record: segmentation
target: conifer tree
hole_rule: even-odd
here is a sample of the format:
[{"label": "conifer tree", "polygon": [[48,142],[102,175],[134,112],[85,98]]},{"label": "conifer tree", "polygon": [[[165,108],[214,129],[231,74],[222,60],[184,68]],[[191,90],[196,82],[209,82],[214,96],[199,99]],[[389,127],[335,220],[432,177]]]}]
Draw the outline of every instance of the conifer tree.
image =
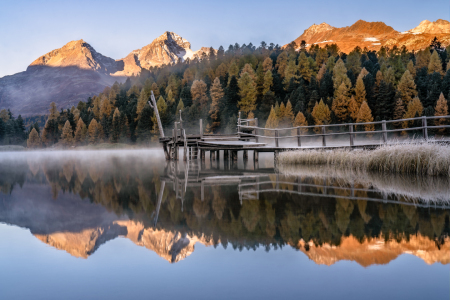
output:
[{"label": "conifer tree", "polygon": [[333,82],[333,86],[335,90],[334,95],[335,99],[337,97],[339,92],[338,91],[343,82],[344,83],[346,87],[346,91],[348,92],[351,88],[351,82],[347,75],[347,70],[344,63],[340,58],[336,63],[335,67],[333,69],[333,77],[332,75]]},{"label": "conifer tree", "polygon": [[332,109],[337,118],[344,123],[347,119],[349,114],[348,108],[350,99],[349,97],[349,93],[347,85],[343,81],[342,83],[337,90],[337,94],[335,97],[333,101]]},{"label": "conifer tree", "polygon": [[220,125],[220,117],[219,113],[220,107],[220,101],[224,96],[224,92],[221,85],[220,80],[218,77],[216,77],[212,86],[210,90],[210,93],[212,101],[209,112],[211,120],[212,121],[210,130],[215,133]]},{"label": "conifer tree", "polygon": [[[330,124],[331,120],[331,113],[329,107],[324,103],[322,99],[321,98],[320,102],[315,105],[311,114],[314,120],[315,125],[325,125]],[[321,133],[321,128],[317,127],[314,129],[316,133]]]},{"label": "conifer tree", "polygon": [[83,118],[79,118],[77,124],[77,125],[74,136],[74,144],[79,145],[84,144],[86,140],[87,131],[87,127],[86,126],[82,119]]},{"label": "conifer tree", "polygon": [[268,70],[265,75],[264,78],[263,90],[262,92],[264,96],[267,92],[269,92],[273,84],[272,70]]},{"label": "conifer tree", "polygon": [[[298,112],[296,117],[294,121],[293,127],[304,126],[308,126],[308,123],[305,117],[302,112]],[[308,128],[301,128],[300,132],[302,133],[300,134],[305,134],[308,132]],[[291,133],[294,135],[298,134],[297,133],[296,130],[292,130],[296,132]]]},{"label": "conifer tree", "polygon": [[[178,115],[181,110],[183,113],[185,106],[184,108],[184,103],[182,99],[180,98],[179,102],[176,109]],[[179,114],[178,117],[179,119]]]},{"label": "conifer tree", "polygon": [[355,48],[356,49],[351,52],[350,52],[346,59],[346,63],[345,65],[347,69],[347,70],[351,70],[355,76],[358,76],[361,71],[361,55],[357,49]]},{"label": "conifer tree", "polygon": [[369,74],[369,73],[365,67],[364,66],[361,70],[361,71],[358,76],[357,79],[364,79],[365,76]]},{"label": "conifer tree", "polygon": [[151,87],[152,92],[153,91],[155,99],[158,99],[160,96],[160,90],[157,84],[155,83],[153,83]]},{"label": "conifer tree", "polygon": [[[272,107],[269,116],[266,122],[265,128],[278,128],[279,122],[279,120],[276,112],[273,106]],[[274,131],[269,130],[265,130],[265,135],[268,136],[274,136]]]},{"label": "conifer tree", "polygon": [[431,74],[435,72],[439,73],[442,75],[444,75],[442,67],[442,63],[440,57],[438,53],[438,51],[434,50],[430,58],[430,60],[428,66],[428,73]]},{"label": "conifer tree", "polygon": [[191,88],[191,93],[195,104],[201,106],[199,107],[204,107],[208,101],[208,98],[206,94],[207,88],[207,87],[206,83],[201,80],[194,80],[194,81]]},{"label": "conifer tree", "polygon": [[104,96],[103,96],[101,100],[101,104],[100,113],[101,117],[109,117],[112,111],[113,107],[110,102],[108,98]]},{"label": "conifer tree", "polygon": [[56,120],[59,116],[60,115],[57,109],[55,102],[51,102],[49,111],[50,113],[48,117],[48,120]]},{"label": "conifer tree", "polygon": [[[373,122],[373,118],[371,112],[371,111],[367,103],[367,102],[364,101],[361,106],[359,110],[356,122],[358,123],[362,123]],[[364,125],[365,132],[366,131],[374,131],[374,124],[366,124],[368,125]]]},{"label": "conifer tree", "polygon": [[[435,110],[435,115],[436,117],[443,116],[447,116],[449,115],[448,108],[448,103],[443,94],[441,93],[436,105]],[[435,126],[449,125],[448,124],[448,120],[450,119],[446,119],[442,118],[443,119],[435,119]],[[442,128],[437,131],[440,133],[444,133],[446,128]]]},{"label": "conifer tree", "polygon": [[283,51],[280,55],[278,55],[276,63],[276,67],[278,71],[278,73],[283,80],[285,73],[286,66],[287,68],[288,60],[287,51]]},{"label": "conifer tree", "polygon": [[[359,106],[354,97],[355,96],[351,96],[351,98],[349,102],[348,110],[349,114],[353,121],[356,121],[359,111],[360,105]],[[363,103],[365,101],[364,99]]]},{"label": "conifer tree", "polygon": [[[402,119],[405,113],[405,106],[401,98],[398,98],[396,102],[393,115],[393,119],[396,120]],[[396,128],[399,128],[401,124],[400,122],[395,122],[393,123]]]},{"label": "conifer tree", "polygon": [[403,103],[407,106],[410,101],[415,97],[417,96],[417,92],[413,77],[412,76],[408,70],[407,69],[401,78],[397,88],[399,90]]},{"label": "conifer tree", "polygon": [[418,70],[425,67],[426,69],[428,66],[431,58],[431,54],[429,48],[427,48],[416,53],[416,69]]},{"label": "conifer tree", "polygon": [[117,143],[119,140],[122,127],[121,129],[120,115],[121,117],[120,111],[116,108],[113,115],[112,130],[112,131],[109,137],[111,142],[113,143]]},{"label": "conifer tree", "polygon": [[5,122],[7,122],[8,121],[10,117],[7,110],[6,109],[2,109],[0,112],[0,118]]},{"label": "conifer tree", "polygon": [[63,145],[67,146],[71,146],[73,143],[73,131],[69,121],[67,120],[63,128],[61,136],[61,141]]},{"label": "conifer tree", "polygon": [[335,58],[335,56],[330,56],[327,61],[326,64],[327,69],[330,73],[330,75],[333,71],[336,63]]},{"label": "conifer tree", "polygon": [[238,106],[243,112],[248,113],[256,109],[256,89],[255,84],[251,77],[248,73],[244,73],[241,77],[238,82],[239,90],[239,94],[241,98],[241,99],[238,104]]},{"label": "conifer tree", "polygon": [[320,85],[320,83],[325,74],[327,70],[326,64],[324,63],[323,63],[316,77],[317,81]]},{"label": "conifer tree", "polygon": [[[421,117],[422,115],[423,110],[423,106],[421,102],[417,96],[413,100],[408,103],[406,112],[404,116],[403,115],[403,119],[415,118],[416,116]],[[412,126],[414,122],[412,121],[404,121],[402,124],[403,128],[408,128]]]},{"label": "conifer tree", "polygon": [[101,117],[100,108],[101,110],[101,101],[100,97],[96,96],[94,96],[92,100],[92,111],[94,115],[95,118],[100,119]]},{"label": "conifer tree", "polygon": [[412,60],[409,60],[409,61],[406,68],[410,73],[413,77],[413,79],[416,75],[416,69]]},{"label": "conifer tree", "polygon": [[95,118],[91,120],[91,121],[88,128],[88,136],[89,143],[94,144],[98,142],[99,132],[99,125]]},{"label": "conifer tree", "polygon": [[305,52],[301,52],[298,61],[298,70],[300,74],[303,79],[309,82],[314,73],[314,72],[311,68],[310,61],[309,61],[307,56],[306,56]]},{"label": "conifer tree", "polygon": [[[358,106],[358,111],[359,109],[359,108],[364,101],[367,101],[366,97],[366,93],[363,77],[358,77],[356,84],[355,93],[355,100]],[[363,74],[362,71],[361,74]],[[363,70],[365,70],[364,68]]]},{"label": "conifer tree", "polygon": [[[325,48],[319,48],[319,49],[315,58],[315,59],[317,66],[322,66],[323,68],[323,64],[326,63],[326,62],[328,58],[328,53]],[[326,65],[325,68],[326,70]]]},{"label": "conifer tree", "polygon": [[[292,127],[294,120],[295,119],[292,106],[290,101],[288,101],[286,105],[283,109],[280,108],[280,112],[282,109],[281,115],[279,123],[280,127],[284,128],[287,127]],[[283,106],[284,106],[284,104],[282,104]]]},{"label": "conifer tree", "polygon": [[39,148],[41,144],[41,140],[38,133],[35,128],[33,128],[30,133],[27,142],[27,147],[30,148]]},{"label": "conifer tree", "polygon": [[175,99],[172,92],[172,89],[169,89],[167,95],[167,101],[169,105],[173,103],[174,103]]},{"label": "conifer tree", "polygon": [[289,60],[286,68],[285,69],[284,79],[283,82],[286,90],[288,91],[288,88],[292,79],[295,81],[297,80],[297,76],[296,75],[297,71],[297,67],[295,63],[295,60],[291,59],[292,60]]},{"label": "conifer tree", "polygon": [[267,71],[272,71],[273,67],[273,62],[271,58],[269,57],[267,57],[263,62],[263,69],[264,73],[267,73]]},{"label": "conifer tree", "polygon": [[250,64],[246,63],[240,73],[240,77],[241,76],[245,73],[249,73],[248,74],[255,83],[256,81],[256,76],[255,72],[253,68]]},{"label": "conifer tree", "polygon": [[[230,81],[232,76],[236,76],[237,77],[239,73],[239,68],[234,60],[230,65],[228,69],[229,79]],[[230,83],[229,81],[228,83]]]}]

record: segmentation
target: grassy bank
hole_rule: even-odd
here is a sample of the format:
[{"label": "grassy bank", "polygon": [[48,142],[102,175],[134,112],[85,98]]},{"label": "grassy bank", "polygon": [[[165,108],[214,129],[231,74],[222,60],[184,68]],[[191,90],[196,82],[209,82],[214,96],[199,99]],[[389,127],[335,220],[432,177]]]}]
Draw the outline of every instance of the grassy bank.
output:
[{"label": "grassy bank", "polygon": [[431,142],[417,141],[410,141],[400,144],[382,146],[374,150],[362,150],[358,149],[352,150],[310,150],[290,151],[279,153],[278,162],[279,166],[288,165],[323,165],[337,167],[345,169],[372,171],[394,174],[409,174],[420,175],[443,176],[450,177],[450,146]]}]

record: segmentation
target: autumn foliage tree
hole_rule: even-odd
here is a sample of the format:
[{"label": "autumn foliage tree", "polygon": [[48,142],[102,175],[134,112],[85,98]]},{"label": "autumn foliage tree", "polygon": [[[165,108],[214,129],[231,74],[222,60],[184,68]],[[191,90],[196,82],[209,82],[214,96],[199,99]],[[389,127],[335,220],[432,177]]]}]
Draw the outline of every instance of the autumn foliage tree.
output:
[{"label": "autumn foliage tree", "polygon": [[[359,110],[356,122],[358,123],[362,123],[373,122],[373,117],[370,109],[367,103],[368,102],[363,102]],[[364,125],[365,132],[366,131],[375,131],[374,124],[366,124],[368,125]]]}]

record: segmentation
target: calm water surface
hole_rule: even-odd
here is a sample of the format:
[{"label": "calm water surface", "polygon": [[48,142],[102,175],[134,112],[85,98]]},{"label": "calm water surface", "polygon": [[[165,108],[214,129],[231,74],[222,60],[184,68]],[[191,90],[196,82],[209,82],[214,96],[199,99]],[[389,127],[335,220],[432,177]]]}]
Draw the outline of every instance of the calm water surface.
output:
[{"label": "calm water surface", "polygon": [[0,299],[302,299],[449,299],[450,268],[449,205],[450,185],[448,179],[430,178],[389,177],[366,174],[351,174],[321,169],[282,167],[274,169],[272,156],[261,157],[259,164],[240,160],[236,165],[213,162],[166,164],[161,150],[133,151],[47,152],[0,153]]}]

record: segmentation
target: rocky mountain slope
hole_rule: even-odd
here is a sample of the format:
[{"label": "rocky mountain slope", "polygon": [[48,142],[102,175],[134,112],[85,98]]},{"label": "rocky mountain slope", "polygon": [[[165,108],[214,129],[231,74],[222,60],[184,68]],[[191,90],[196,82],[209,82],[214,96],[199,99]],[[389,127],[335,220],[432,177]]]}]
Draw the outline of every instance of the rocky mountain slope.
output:
[{"label": "rocky mountain slope", "polygon": [[29,65],[26,71],[0,78],[0,109],[10,108],[14,115],[31,116],[35,115],[46,114],[51,102],[55,102],[58,108],[67,108],[103,91],[105,87],[110,86],[116,81],[121,82],[125,81],[126,77],[137,75],[144,69],[165,64],[173,63],[190,58],[200,57],[204,53],[209,53],[209,48],[202,48],[197,51],[192,51],[189,42],[173,32],[166,32],[150,44],[138,50],[133,51],[123,59],[115,60],[99,53],[90,45],[83,40],[73,41],[38,58]]},{"label": "rocky mountain slope", "polygon": [[443,20],[438,20],[435,22],[426,21],[421,22],[419,26],[406,32],[399,32],[382,22],[368,22],[360,20],[350,26],[339,28],[323,23],[318,25],[314,24],[303,32],[303,34],[293,41],[299,45],[303,39],[308,45],[318,44],[322,47],[328,44],[336,43],[343,52],[348,53],[358,46],[362,48],[366,47],[370,50],[377,50],[384,46],[392,47],[396,45],[400,48],[403,44],[410,50],[418,50],[427,47],[435,36],[445,45],[450,44],[450,22]]}]

